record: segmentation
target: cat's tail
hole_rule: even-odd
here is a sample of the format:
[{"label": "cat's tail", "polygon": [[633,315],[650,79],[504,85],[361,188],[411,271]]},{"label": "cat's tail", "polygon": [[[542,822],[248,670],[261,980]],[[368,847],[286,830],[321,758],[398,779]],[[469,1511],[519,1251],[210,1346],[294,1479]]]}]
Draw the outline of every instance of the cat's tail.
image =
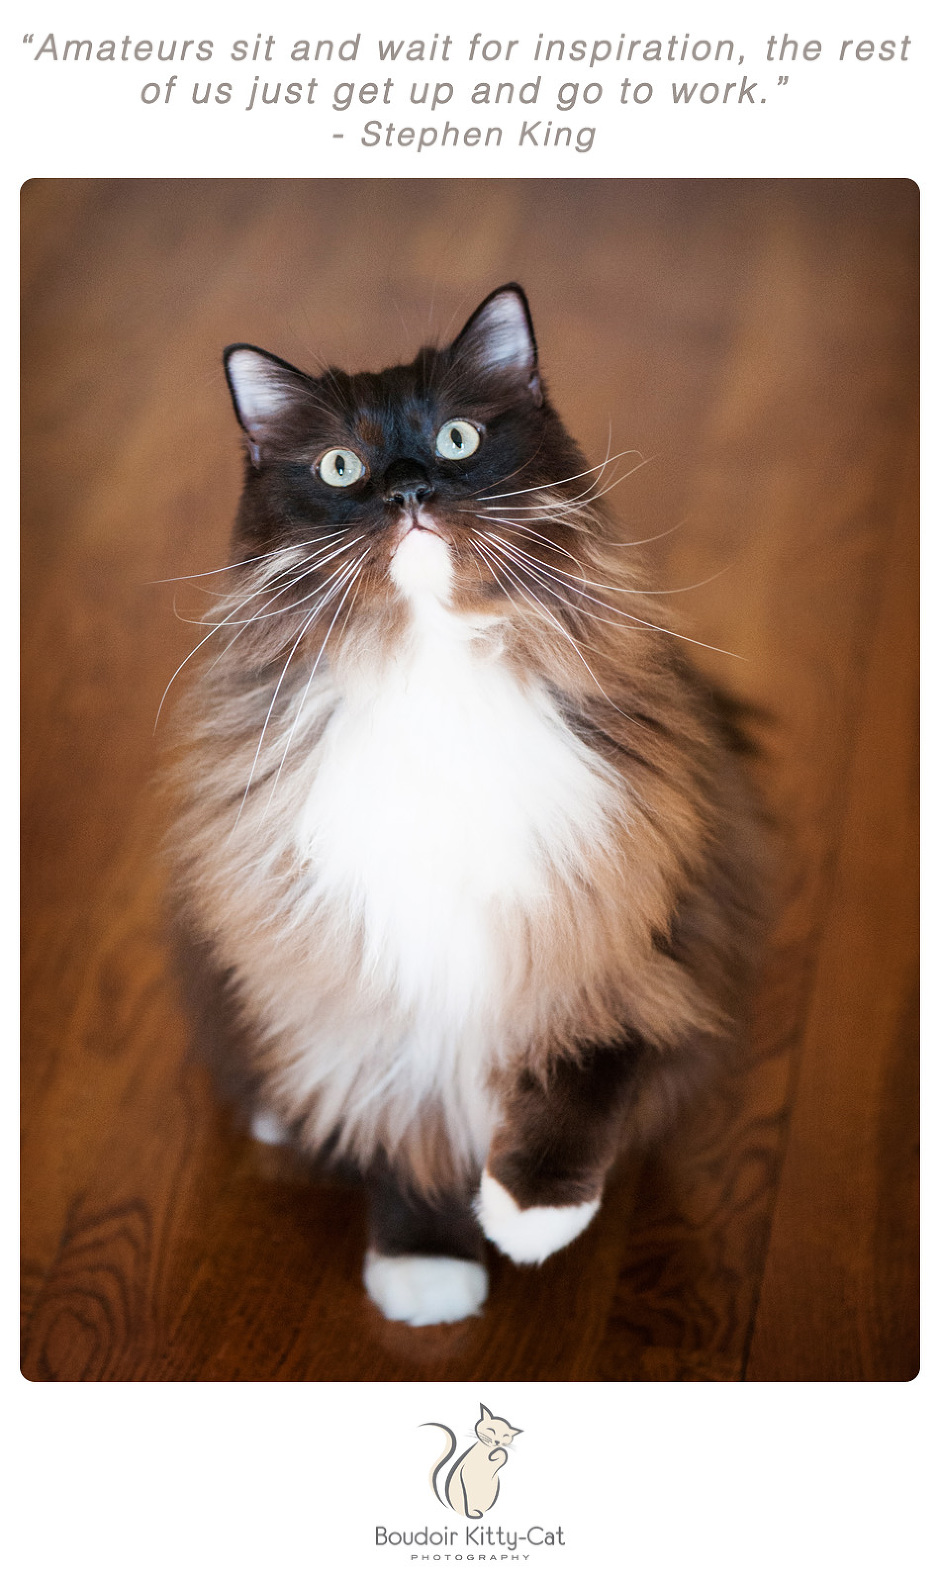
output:
[{"label": "cat's tail", "polygon": [[448,1440],[448,1445],[440,1458],[435,1462],[430,1474],[430,1483],[433,1491],[438,1500],[446,1507],[451,1507],[438,1489],[438,1476],[445,1465],[455,1452],[456,1446],[456,1438],[451,1429],[442,1423],[434,1422],[422,1423],[422,1425],[435,1425],[445,1432]]}]

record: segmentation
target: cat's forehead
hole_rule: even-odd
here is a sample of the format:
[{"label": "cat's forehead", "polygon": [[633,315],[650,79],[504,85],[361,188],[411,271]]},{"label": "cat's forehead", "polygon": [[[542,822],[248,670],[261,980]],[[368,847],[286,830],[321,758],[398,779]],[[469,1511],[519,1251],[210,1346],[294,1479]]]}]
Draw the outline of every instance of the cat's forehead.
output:
[{"label": "cat's forehead", "polygon": [[382,370],[348,373],[331,367],[319,381],[320,391],[327,399],[331,399],[346,418],[381,424],[382,420],[411,410],[419,411],[435,400],[445,383],[446,359],[441,353],[424,351],[412,363],[392,365]]},{"label": "cat's forehead", "polygon": [[330,368],[317,382],[316,397],[306,414],[318,429],[324,425],[332,431],[330,417],[341,426],[345,436],[368,452],[397,451],[419,438],[425,443],[439,424],[453,414],[450,409],[456,394],[441,356],[418,358],[414,363],[391,367],[378,372],[347,373]]},{"label": "cat's forehead", "polygon": [[468,359],[455,355],[453,348],[437,349],[425,346],[412,362],[392,365],[377,372],[347,372],[331,367],[318,381],[318,397],[325,402],[368,443],[383,444],[397,429],[419,427],[436,418],[441,420],[451,415],[454,404],[478,407],[483,411],[506,405],[508,392],[498,378],[488,377]]}]

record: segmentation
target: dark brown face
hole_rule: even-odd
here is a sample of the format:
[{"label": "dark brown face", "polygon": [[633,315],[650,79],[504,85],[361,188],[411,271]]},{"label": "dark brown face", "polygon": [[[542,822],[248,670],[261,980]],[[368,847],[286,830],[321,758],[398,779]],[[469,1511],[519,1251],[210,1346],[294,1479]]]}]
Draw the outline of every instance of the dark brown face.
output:
[{"label": "dark brown face", "polygon": [[[279,579],[265,581],[265,618],[285,612],[284,642],[348,625],[428,591],[457,610],[524,606],[533,597],[554,602],[550,570],[571,562],[572,502],[585,494],[584,461],[543,393],[527,303],[519,286],[499,289],[480,306],[453,344],[442,350],[424,348],[410,365],[354,375],[331,369],[314,378],[251,346],[233,345],[225,354],[227,376],[248,449],[245,489],[236,528],[236,548],[257,567],[269,560]],[[543,564],[537,581],[527,555]]]}]

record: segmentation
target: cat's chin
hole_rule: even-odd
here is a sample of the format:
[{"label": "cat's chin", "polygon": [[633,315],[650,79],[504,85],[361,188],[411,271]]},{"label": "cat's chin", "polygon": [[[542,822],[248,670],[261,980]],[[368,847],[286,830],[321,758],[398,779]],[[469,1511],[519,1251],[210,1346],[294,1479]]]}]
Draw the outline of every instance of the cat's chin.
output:
[{"label": "cat's chin", "polygon": [[476,1206],[477,1216],[487,1238],[515,1262],[523,1264],[538,1264],[582,1234],[601,1204],[600,1199],[569,1206],[537,1206],[526,1209],[520,1208],[510,1193],[493,1176],[484,1171]]},{"label": "cat's chin", "polygon": [[400,539],[391,559],[390,572],[392,581],[401,592],[412,598],[431,597],[443,602],[449,601],[453,583],[451,552],[446,542],[435,530],[430,520],[426,525],[419,519]]},{"label": "cat's chin", "polygon": [[451,1257],[387,1256],[371,1251],[365,1256],[364,1285],[371,1299],[387,1319],[418,1326],[458,1321],[480,1313],[488,1291],[488,1278],[485,1268],[479,1263]]}]

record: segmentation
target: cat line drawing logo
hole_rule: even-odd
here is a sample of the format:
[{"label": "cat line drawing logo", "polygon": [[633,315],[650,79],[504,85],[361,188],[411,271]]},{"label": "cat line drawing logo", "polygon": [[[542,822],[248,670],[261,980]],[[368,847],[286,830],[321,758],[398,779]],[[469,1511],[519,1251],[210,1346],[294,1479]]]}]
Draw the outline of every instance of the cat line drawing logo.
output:
[{"label": "cat line drawing logo", "polygon": [[[431,1468],[430,1485],[435,1498],[443,1507],[466,1517],[468,1522],[480,1522],[497,1501],[500,1489],[500,1475],[508,1463],[509,1449],[522,1431],[481,1404],[472,1445],[458,1455],[456,1434],[445,1424],[434,1420],[420,1424],[435,1427],[447,1436],[443,1451]],[[528,1560],[532,1549],[567,1547],[563,1528],[531,1523],[525,1531],[500,1525],[469,1523],[461,1530],[454,1528],[393,1529],[385,1525],[375,1526],[374,1546],[391,1551],[401,1548],[428,1549],[410,1553],[410,1560],[492,1561],[503,1558]]]},{"label": "cat line drawing logo", "polygon": [[426,1422],[424,1426],[435,1426],[447,1434],[447,1447],[431,1469],[430,1483],[435,1496],[442,1505],[470,1519],[479,1519],[494,1506],[500,1491],[500,1473],[508,1462],[508,1449],[521,1431],[502,1418],[493,1415],[485,1405],[480,1405],[480,1417],[474,1429],[477,1441],[454,1461],[444,1477],[444,1470],[456,1452],[457,1440],[452,1430],[441,1422]]}]

